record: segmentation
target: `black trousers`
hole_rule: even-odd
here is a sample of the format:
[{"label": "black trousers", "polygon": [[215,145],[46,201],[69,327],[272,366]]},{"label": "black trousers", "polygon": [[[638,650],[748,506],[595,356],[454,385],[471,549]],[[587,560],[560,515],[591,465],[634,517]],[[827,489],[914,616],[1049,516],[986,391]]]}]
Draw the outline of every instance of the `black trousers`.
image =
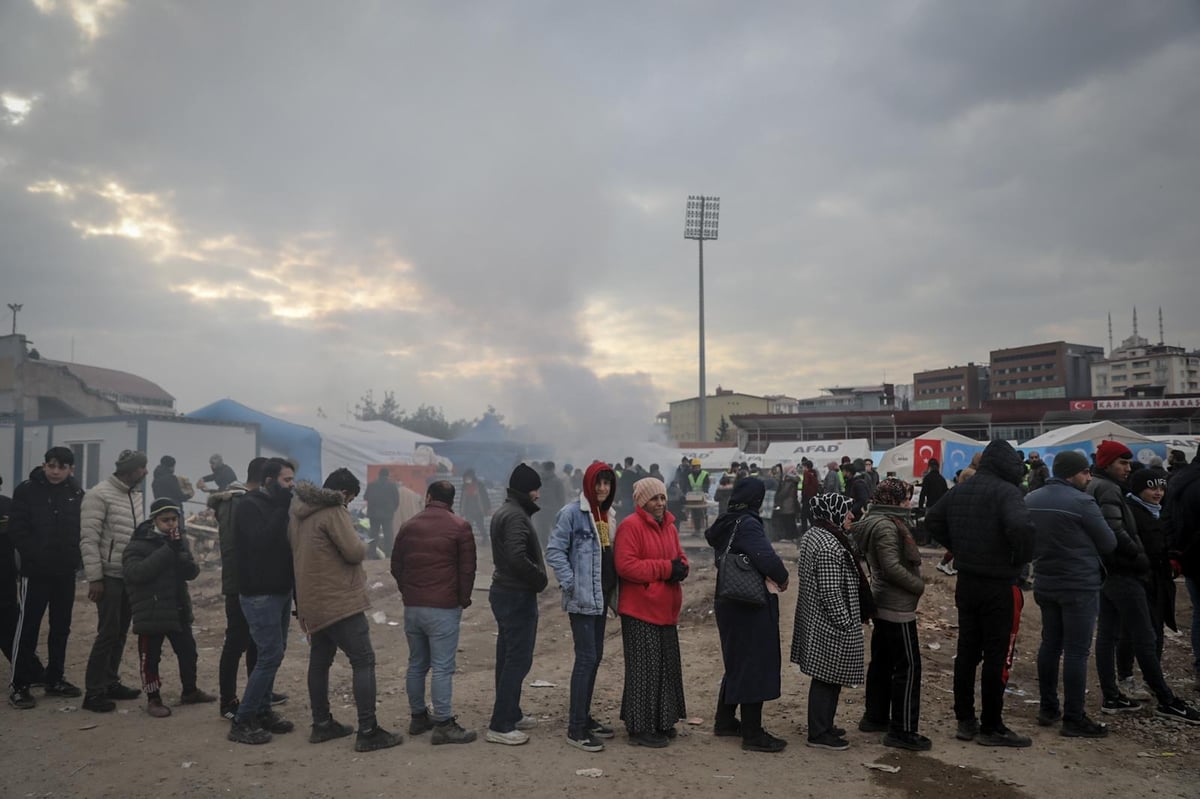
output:
[{"label": "black trousers", "polygon": [[871,658],[866,677],[865,713],[868,719],[880,723],[887,722],[893,732],[917,732],[919,719],[922,665],[916,622],[896,622],[874,619],[871,640]]},{"label": "black trousers", "polygon": [[[75,574],[69,573],[64,575],[21,577],[20,584],[21,610],[13,640],[16,646],[11,656],[14,660],[13,688],[27,688],[40,677],[48,685],[55,685],[64,679],[65,658],[75,597]],[[48,659],[43,674],[36,652],[42,621],[49,609]]]},{"label": "black trousers", "polygon": [[975,684],[977,669],[982,661],[979,680],[982,711],[979,719],[981,732],[995,732],[1002,727],[1003,698],[1010,671],[1023,602],[1021,590],[1014,583],[965,575],[960,572],[957,581],[955,598],[959,622],[959,634],[953,681],[955,718],[960,721],[975,719]]},{"label": "black trousers", "polygon": [[164,639],[169,641],[178,661],[183,694],[195,692],[197,688],[197,668],[198,656],[196,643],[189,624],[183,624],[181,630],[158,634],[142,634],[138,636],[139,663],[144,692],[149,698],[159,695],[161,684],[159,669]]},{"label": "black trousers", "polygon": [[244,653],[247,678],[252,671],[257,659],[257,650],[250,633],[249,628],[241,607],[239,596],[226,594],[225,598],[225,613],[227,625],[219,661],[219,691],[221,705],[227,705],[237,698],[237,673],[239,661]]}]

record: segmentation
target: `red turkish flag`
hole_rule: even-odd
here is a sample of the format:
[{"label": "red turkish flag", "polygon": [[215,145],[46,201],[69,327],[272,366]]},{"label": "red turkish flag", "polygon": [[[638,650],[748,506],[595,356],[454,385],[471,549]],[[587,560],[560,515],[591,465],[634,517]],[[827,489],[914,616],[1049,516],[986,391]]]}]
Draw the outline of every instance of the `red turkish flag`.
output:
[{"label": "red turkish flag", "polygon": [[923,476],[928,468],[930,459],[937,459],[941,464],[942,456],[942,441],[938,439],[926,439],[918,438],[913,441],[913,471],[915,477]]}]

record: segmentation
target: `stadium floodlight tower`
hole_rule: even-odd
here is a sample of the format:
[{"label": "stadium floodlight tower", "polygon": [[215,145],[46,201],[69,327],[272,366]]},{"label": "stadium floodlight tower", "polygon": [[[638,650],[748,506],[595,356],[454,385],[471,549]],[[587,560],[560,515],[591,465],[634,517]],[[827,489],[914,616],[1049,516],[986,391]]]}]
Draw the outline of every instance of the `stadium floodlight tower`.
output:
[{"label": "stadium floodlight tower", "polygon": [[720,198],[715,196],[689,195],[686,208],[685,239],[698,241],[699,251],[699,393],[698,397],[699,441],[703,442],[709,440],[706,415],[705,354],[704,268],[703,246],[704,240],[717,240]]}]

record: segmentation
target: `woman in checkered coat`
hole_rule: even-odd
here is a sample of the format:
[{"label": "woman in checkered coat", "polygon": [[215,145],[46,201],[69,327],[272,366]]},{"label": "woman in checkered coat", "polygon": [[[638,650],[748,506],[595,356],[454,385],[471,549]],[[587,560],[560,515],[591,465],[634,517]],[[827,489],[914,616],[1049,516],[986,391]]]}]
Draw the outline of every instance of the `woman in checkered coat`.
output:
[{"label": "woman in checkered coat", "polygon": [[812,527],[800,542],[797,572],[798,596],[790,657],[811,679],[808,708],[808,746],[839,750],[849,748],[842,729],[833,726],[841,687],[862,684],[865,678],[863,621],[860,603],[860,571],[851,545],[845,534],[853,519],[849,497],[837,494],[819,494],[808,500]]}]

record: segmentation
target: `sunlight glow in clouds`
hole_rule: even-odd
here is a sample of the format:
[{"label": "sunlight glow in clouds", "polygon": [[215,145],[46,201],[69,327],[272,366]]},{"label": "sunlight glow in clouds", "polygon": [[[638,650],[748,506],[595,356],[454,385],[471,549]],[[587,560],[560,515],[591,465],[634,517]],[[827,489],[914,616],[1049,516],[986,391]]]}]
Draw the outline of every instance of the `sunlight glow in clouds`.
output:
[{"label": "sunlight glow in clouds", "polygon": [[35,7],[43,14],[52,15],[59,13],[60,9],[68,13],[85,38],[91,43],[104,34],[103,28],[109,21],[125,9],[126,5],[125,0],[60,0],[32,0]]},{"label": "sunlight glow in clouds", "polygon": [[23,123],[32,109],[37,97],[25,97],[9,92],[0,93],[0,122],[6,122],[14,127]]}]

